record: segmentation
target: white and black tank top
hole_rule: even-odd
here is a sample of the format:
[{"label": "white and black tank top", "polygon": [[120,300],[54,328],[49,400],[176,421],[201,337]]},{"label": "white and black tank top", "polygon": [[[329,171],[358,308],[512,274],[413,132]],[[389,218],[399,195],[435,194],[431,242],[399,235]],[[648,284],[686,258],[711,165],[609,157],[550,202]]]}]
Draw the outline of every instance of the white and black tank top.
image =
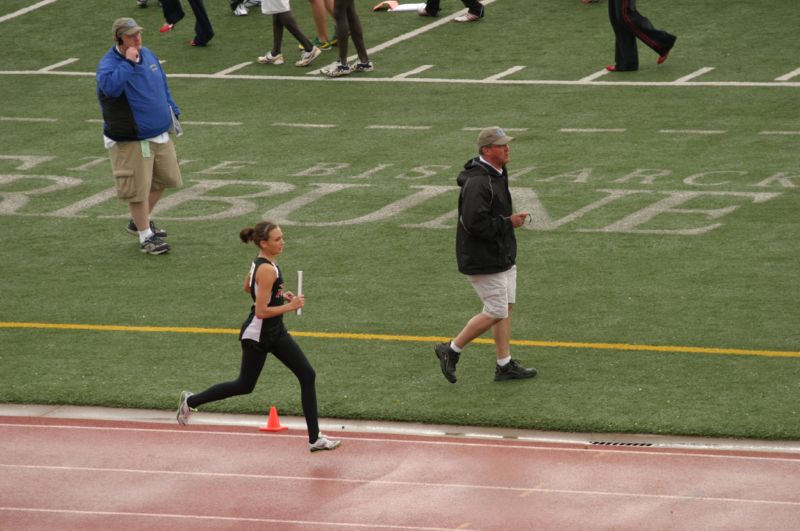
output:
[{"label": "white and black tank top", "polygon": [[270,299],[268,303],[269,308],[284,305],[283,288],[284,281],[280,270],[277,265],[262,257],[256,257],[250,269],[250,293],[254,302],[249,315],[242,325],[240,336],[240,340],[248,339],[260,342],[267,342],[275,333],[284,329],[283,316],[279,315],[268,319],[261,319],[255,316],[255,303],[258,286],[256,279],[256,273],[259,267],[264,266],[274,268],[277,277],[271,288]]}]

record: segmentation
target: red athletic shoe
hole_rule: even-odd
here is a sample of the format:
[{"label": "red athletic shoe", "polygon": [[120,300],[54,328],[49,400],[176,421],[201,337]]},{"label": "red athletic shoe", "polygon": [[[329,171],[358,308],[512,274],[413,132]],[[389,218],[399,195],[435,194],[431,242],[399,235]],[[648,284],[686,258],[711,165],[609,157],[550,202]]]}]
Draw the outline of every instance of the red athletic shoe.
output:
[{"label": "red athletic shoe", "polygon": [[661,55],[660,55],[657,61],[657,64],[662,64],[667,60],[669,53],[669,51]]},{"label": "red athletic shoe", "polygon": [[160,33],[164,33],[168,32],[172,30],[174,26],[174,24],[165,23],[160,29],[159,31]]}]

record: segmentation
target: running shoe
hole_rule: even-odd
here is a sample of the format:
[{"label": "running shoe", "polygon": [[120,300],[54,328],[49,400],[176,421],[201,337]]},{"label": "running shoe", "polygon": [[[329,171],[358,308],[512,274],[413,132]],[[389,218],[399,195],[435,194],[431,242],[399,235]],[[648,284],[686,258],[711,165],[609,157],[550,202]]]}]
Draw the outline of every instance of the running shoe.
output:
[{"label": "running shoe", "polygon": [[307,66],[323,52],[317,46],[313,46],[311,51],[307,52],[301,52],[301,58],[294,64],[298,67],[303,67]]},{"label": "running shoe", "polygon": [[[154,235],[160,238],[167,238],[167,232],[155,226],[153,221],[150,219],[149,226]],[[127,232],[134,235],[138,235],[138,230],[133,220],[134,219],[129,219],[129,222],[126,228]]]},{"label": "running shoe", "polygon": [[161,33],[165,33],[170,31],[174,28],[174,24],[166,23],[159,29],[160,34]]},{"label": "running shoe", "polygon": [[320,72],[325,76],[331,78],[344,76],[352,73],[353,69],[347,64],[343,64],[337,61],[337,62],[324,68]]},{"label": "running shoe", "polygon": [[457,17],[452,20],[457,23],[461,23],[476,22],[480,20],[480,17],[471,13],[468,13]]},{"label": "running shoe", "polygon": [[329,439],[320,433],[317,440],[313,443],[309,443],[309,448],[312,453],[319,451],[334,450],[341,445],[341,441]]},{"label": "running shoe", "polygon": [[435,353],[440,363],[440,369],[447,380],[451,383],[456,383],[457,380],[455,370],[461,354],[456,352],[450,347],[449,341],[435,345],[434,349]]},{"label": "running shoe", "polygon": [[516,362],[516,360],[512,359],[504,366],[496,365],[495,381],[501,381],[515,379],[522,379],[531,378],[537,375],[536,369],[523,367]]},{"label": "running shoe", "polygon": [[373,63],[370,61],[366,63],[356,63],[350,67],[355,72],[371,72],[375,69]]},{"label": "running shoe", "polygon": [[165,254],[171,250],[171,246],[160,238],[158,236],[152,235],[143,242],[141,242],[139,248],[140,252],[155,255]]},{"label": "running shoe", "polygon": [[148,0],[137,0],[137,6],[141,8],[147,8],[148,6]]},{"label": "running shoe", "polygon": [[188,424],[188,420],[192,413],[197,411],[195,409],[190,407],[187,401],[189,397],[193,395],[193,393],[186,391],[182,391],[180,397],[177,412],[177,420],[180,426],[184,426]]},{"label": "running shoe", "polygon": [[248,10],[243,3],[236,6],[233,12],[234,16],[247,16],[248,14]]},{"label": "running shoe", "polygon": [[264,56],[259,56],[256,61],[261,64],[267,64],[280,65],[284,64],[284,58],[282,54],[279,54],[275,56],[272,55],[270,51]]},{"label": "running shoe", "polygon": [[[320,50],[325,51],[329,50],[334,44],[330,41],[322,41],[319,37],[315,37],[311,42],[313,46],[317,46]],[[298,44],[298,49],[304,50],[303,44]]]}]

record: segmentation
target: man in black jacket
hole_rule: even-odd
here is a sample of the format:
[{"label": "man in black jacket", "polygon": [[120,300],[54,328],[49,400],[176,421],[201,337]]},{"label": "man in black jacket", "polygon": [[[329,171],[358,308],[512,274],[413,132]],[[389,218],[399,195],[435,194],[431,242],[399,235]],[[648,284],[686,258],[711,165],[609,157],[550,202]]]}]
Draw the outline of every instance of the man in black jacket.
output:
[{"label": "man in black jacket", "polygon": [[479,156],[468,161],[456,180],[461,189],[458,206],[458,221],[456,237],[456,252],[459,271],[467,276],[484,305],[481,312],[472,317],[454,340],[436,345],[434,349],[444,376],[452,383],[456,382],[455,369],[463,347],[492,328],[497,358],[495,381],[530,378],[536,375],[536,370],[522,367],[510,355],[511,318],[516,292],[516,261],[517,245],[514,231],[523,225],[529,216],[527,212],[513,213],[506,166],[509,159],[509,143],[512,139],[499,126],[481,130],[477,141]]}]

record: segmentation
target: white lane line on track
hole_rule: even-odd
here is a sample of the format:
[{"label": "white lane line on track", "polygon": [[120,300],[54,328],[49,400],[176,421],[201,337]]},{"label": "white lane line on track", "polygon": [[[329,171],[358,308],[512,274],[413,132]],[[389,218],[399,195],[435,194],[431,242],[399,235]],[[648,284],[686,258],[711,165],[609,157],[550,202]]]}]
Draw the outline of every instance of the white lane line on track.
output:
[{"label": "white lane line on track", "polygon": [[677,79],[672,83],[678,84],[685,83],[693,79],[694,79],[714,70],[714,67],[705,67],[698,70],[687,75]]},{"label": "white lane line on track", "polygon": [[401,79],[416,75],[433,67],[435,65],[421,65],[421,66],[406,72],[393,76],[393,79]]},{"label": "white lane line on track", "polygon": [[39,118],[17,117],[0,117],[0,121],[28,122],[56,122],[59,120],[56,118]]},{"label": "white lane line on track", "polygon": [[724,130],[710,130],[674,129],[662,129],[657,131],[658,133],[669,134],[694,134],[705,135],[724,134],[728,131]]},{"label": "white lane line on track", "polygon": [[160,513],[146,513],[111,511],[96,511],[64,509],[29,508],[19,507],[0,507],[0,511],[13,512],[38,513],[54,514],[96,516],[133,517],[145,518],[200,520],[230,522],[238,522],[272,524],[315,526],[328,526],[375,529],[398,529],[420,531],[445,531],[451,528],[414,527],[384,524],[365,524],[341,522],[330,522],[260,518],[233,517],[223,516],[195,515]]},{"label": "white lane line on track", "polygon": [[[548,442],[520,439],[504,439],[511,441],[530,444],[500,444],[479,440],[485,437],[480,434],[460,434],[473,437],[469,442],[424,440],[417,439],[375,438],[352,436],[346,433],[340,433],[336,436],[347,441],[354,441],[372,443],[401,444],[432,446],[474,447],[506,449],[515,449],[531,451],[571,452],[594,453],[607,455],[611,452],[617,454],[643,456],[674,456],[684,457],[688,456],[706,459],[723,459],[782,462],[800,464],[800,454],[795,458],[777,457],[766,454],[762,456],[700,453],[697,450],[713,450],[723,452],[737,452],[758,451],[747,449],[723,449],[696,446],[689,448],[661,446],[640,447],[635,450],[629,450],[616,448],[612,450],[601,447],[588,447],[589,441],[578,441]],[[254,433],[224,431],[188,430],[177,428],[169,429],[114,427],[0,423],[0,428],[22,428],[125,432],[155,433],[187,436],[194,435],[199,436],[270,437],[254,429]],[[438,433],[427,431],[424,436],[452,438],[459,435],[444,432]],[[307,440],[307,435],[282,433],[280,438],[295,438]],[[575,447],[552,446],[568,444]],[[411,431],[408,435],[415,436]],[[298,430],[303,431],[298,425]]]},{"label": "white lane line on track", "polygon": [[270,125],[277,126],[287,127],[308,128],[334,128],[338,126],[335,124],[319,124],[299,123],[295,123],[275,122]]},{"label": "white lane line on track", "polygon": [[649,499],[668,499],[673,500],[760,504],[767,505],[800,507],[800,501],[780,501],[765,499],[753,499],[726,497],[679,495],[669,494],[656,494],[633,492],[620,492],[597,490],[571,489],[553,489],[541,487],[512,487],[501,485],[489,485],[412,481],[369,479],[359,479],[336,477],[290,476],[284,475],[183,471],[148,469],[134,469],[91,467],[8,464],[0,463],[0,468],[60,472],[91,472],[94,478],[98,473],[144,475],[157,475],[177,477],[226,479],[251,479],[273,481],[295,481],[325,483],[335,483],[423,488],[497,491],[513,493],[534,492],[546,494],[558,494]]}]

